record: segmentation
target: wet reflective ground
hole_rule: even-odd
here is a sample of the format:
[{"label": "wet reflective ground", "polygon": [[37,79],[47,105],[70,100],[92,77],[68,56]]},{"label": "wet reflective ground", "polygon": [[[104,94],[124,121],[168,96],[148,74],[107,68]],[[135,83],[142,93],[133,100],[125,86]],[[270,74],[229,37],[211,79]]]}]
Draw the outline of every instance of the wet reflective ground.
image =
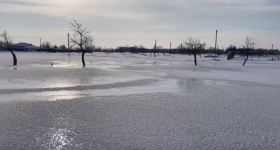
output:
[{"label": "wet reflective ground", "polygon": [[[199,67],[194,67],[186,62],[170,60],[165,60],[166,56],[157,58],[162,60],[154,61],[149,58],[138,58],[138,55],[97,54],[87,56],[87,68],[81,68],[78,54],[73,56],[68,62],[67,57],[52,55],[36,56],[36,61],[30,61],[30,55],[22,54],[23,65],[18,65],[16,71],[12,66],[2,65],[0,69],[0,149],[133,149],[278,149],[280,145],[280,119],[279,85],[268,80],[249,82],[242,81],[246,75],[250,73],[251,68],[241,69],[237,67],[222,67],[226,64],[215,66],[208,63]],[[260,76],[250,76],[249,80],[262,78]],[[54,61],[54,66],[48,65]],[[279,68],[271,68],[272,71]],[[58,60],[62,58],[66,60]]]}]

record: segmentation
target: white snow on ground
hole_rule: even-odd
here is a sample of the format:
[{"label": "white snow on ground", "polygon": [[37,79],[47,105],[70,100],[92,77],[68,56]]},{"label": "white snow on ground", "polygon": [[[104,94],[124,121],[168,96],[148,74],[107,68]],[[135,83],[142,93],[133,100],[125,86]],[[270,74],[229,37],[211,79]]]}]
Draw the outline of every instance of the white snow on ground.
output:
[{"label": "white snow on ground", "polygon": [[211,58],[198,57],[198,67],[193,66],[193,56],[179,55],[160,55],[156,57],[144,56],[139,54],[123,53],[95,53],[86,55],[87,68],[82,68],[80,54],[73,54],[69,58],[67,54],[53,53],[16,53],[18,60],[18,67],[12,67],[12,54],[3,52],[0,55],[0,149],[278,149],[280,145],[280,104],[279,99],[280,80],[280,62],[263,57],[259,60],[256,56],[253,62],[250,57],[246,65],[242,68],[243,58],[239,57],[227,62],[226,56],[218,57],[218,61]]}]

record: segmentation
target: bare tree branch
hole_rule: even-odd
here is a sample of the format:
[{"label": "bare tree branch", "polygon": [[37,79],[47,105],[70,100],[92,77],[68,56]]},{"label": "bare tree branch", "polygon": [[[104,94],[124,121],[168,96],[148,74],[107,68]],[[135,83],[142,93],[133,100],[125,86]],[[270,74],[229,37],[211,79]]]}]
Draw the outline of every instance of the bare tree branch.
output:
[{"label": "bare tree branch", "polygon": [[4,31],[1,35],[1,36],[4,40],[6,48],[7,47],[8,47],[12,44],[12,40],[11,40],[10,36],[9,36],[7,31]]},{"label": "bare tree branch", "polygon": [[74,22],[69,22],[70,26],[70,29],[73,33],[72,38],[71,36],[70,41],[73,45],[77,45],[80,49],[82,52],[82,59],[83,65],[85,68],[84,55],[87,52],[92,52],[93,46],[93,39],[91,35],[90,34],[91,32],[80,23],[79,23],[75,20],[72,21]]},{"label": "bare tree branch", "polygon": [[246,37],[245,41],[245,45],[242,45],[243,48],[246,49],[246,53],[247,57],[246,58],[244,61],[243,65],[244,67],[248,59],[249,55],[251,49],[254,49],[255,44],[253,40],[251,39],[253,38]]},{"label": "bare tree branch", "polygon": [[72,30],[73,34],[73,35],[70,40],[71,42],[72,43],[78,46],[82,50],[80,51],[86,52],[90,52],[89,49],[89,45],[92,45],[93,43],[93,39],[91,35],[90,36],[90,31],[86,28],[80,23],[79,23],[75,20],[72,21],[74,22],[70,22],[70,29]]},{"label": "bare tree branch", "polygon": [[12,44],[12,41],[10,37],[8,35],[7,31],[4,31],[2,35],[1,33],[1,37],[5,40],[5,43],[6,49],[10,51],[13,57],[13,65],[16,66],[17,64],[17,58],[13,51],[11,51],[13,50],[8,47]]},{"label": "bare tree branch", "polygon": [[192,50],[193,52],[194,58],[194,62],[196,66],[197,64],[197,60],[196,56],[199,50],[205,49],[206,45],[206,43],[201,43],[200,40],[191,38],[190,36],[186,41],[184,41],[185,46],[183,47],[189,50]]}]

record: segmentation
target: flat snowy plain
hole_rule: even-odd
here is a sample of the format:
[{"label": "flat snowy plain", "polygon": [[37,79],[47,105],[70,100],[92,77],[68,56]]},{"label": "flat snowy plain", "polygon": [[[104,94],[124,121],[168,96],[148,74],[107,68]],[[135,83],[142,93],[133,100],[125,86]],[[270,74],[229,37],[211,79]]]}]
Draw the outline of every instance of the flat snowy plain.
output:
[{"label": "flat snowy plain", "polygon": [[242,57],[227,61],[225,56],[220,57],[218,61],[208,58],[198,57],[198,67],[193,66],[193,56],[177,55],[153,57],[127,53],[95,53],[85,55],[87,67],[82,69],[80,54],[73,54],[69,58],[67,54],[51,53],[17,53],[18,67],[12,67],[12,55],[3,51],[0,55],[0,149],[53,149],[57,150],[64,149],[190,149],[213,149],[217,150],[236,149],[280,149],[280,62],[268,60],[272,58],[249,59],[245,67],[242,67]]}]

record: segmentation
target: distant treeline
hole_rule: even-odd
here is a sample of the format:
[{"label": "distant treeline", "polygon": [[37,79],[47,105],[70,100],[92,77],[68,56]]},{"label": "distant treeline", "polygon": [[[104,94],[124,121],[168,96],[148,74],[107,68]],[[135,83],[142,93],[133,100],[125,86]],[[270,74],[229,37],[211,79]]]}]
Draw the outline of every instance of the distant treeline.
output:
[{"label": "distant treeline", "polygon": [[[126,52],[133,53],[153,53],[154,49],[148,49],[144,47],[138,46],[131,47],[125,46],[126,47],[110,48],[104,48],[98,47],[93,49],[92,52],[117,52],[122,53]],[[214,48],[204,49],[197,49],[197,54],[215,54],[219,55],[224,54],[228,54],[229,52],[233,52],[240,55],[246,55],[247,49],[245,48],[238,48],[234,46],[231,46],[224,50],[220,49],[215,50]],[[169,54],[169,53],[173,54],[192,55],[193,51],[193,50],[182,47],[183,48],[180,47],[173,49],[164,49],[162,48],[156,49],[156,53],[158,53]],[[69,52],[74,53],[78,53],[81,51],[78,49],[73,49],[69,50],[66,48],[44,48],[40,49],[37,49],[32,51],[43,52],[56,53],[58,52],[63,53],[67,53]],[[250,49],[250,55],[278,55],[280,54],[279,50],[275,50],[259,48],[257,49]],[[22,49],[16,49],[13,51],[25,51]]]}]

